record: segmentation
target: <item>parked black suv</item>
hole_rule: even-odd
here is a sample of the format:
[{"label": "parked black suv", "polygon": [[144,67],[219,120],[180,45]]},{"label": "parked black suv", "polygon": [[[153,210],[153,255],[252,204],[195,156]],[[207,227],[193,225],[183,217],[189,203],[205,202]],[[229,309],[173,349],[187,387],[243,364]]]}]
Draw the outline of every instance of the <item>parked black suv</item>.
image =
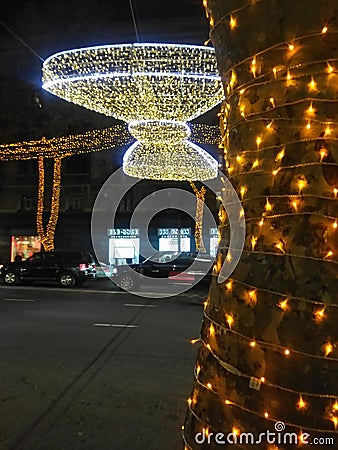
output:
[{"label": "parked black suv", "polygon": [[[189,253],[169,252],[159,252],[154,255],[146,259],[142,262],[138,264],[122,265],[116,267],[112,276],[112,280],[120,287],[125,290],[130,290],[134,289],[147,281],[145,277],[166,279],[170,282],[175,283],[194,284],[196,280],[200,281],[204,279],[210,281],[214,257],[202,254],[198,255]],[[195,262],[193,269],[189,267]]]},{"label": "parked black suv", "polygon": [[36,253],[24,261],[18,261],[2,265],[0,269],[0,276],[4,284],[13,286],[20,281],[57,281],[63,287],[71,287],[77,284],[82,284],[87,278],[94,278],[96,273],[95,262],[92,256],[88,253],[77,251],[60,251],[56,250],[51,252],[40,252]]}]

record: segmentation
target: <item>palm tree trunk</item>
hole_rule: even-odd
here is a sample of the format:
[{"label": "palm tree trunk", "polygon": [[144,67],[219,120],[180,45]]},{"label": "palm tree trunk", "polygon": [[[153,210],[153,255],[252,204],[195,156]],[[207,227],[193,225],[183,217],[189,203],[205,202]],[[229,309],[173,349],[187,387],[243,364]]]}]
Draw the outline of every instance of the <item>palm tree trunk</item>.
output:
[{"label": "palm tree trunk", "polygon": [[[211,40],[215,48],[227,98],[221,112],[225,160],[229,177],[241,197],[246,219],[247,233],[246,247],[239,264],[231,278],[221,285],[213,280],[205,309],[193,389],[183,434],[187,449],[219,449],[216,433],[224,433],[224,448],[251,448],[252,440],[269,430],[277,440],[268,442],[266,434],[254,448],[260,449],[297,448],[294,442],[308,437],[309,443],[316,437],[337,438],[338,414],[337,390],[338,350],[337,322],[338,316],[337,272],[338,254],[338,164],[338,52],[337,48],[338,24],[338,6],[336,0],[204,0],[211,27]],[[225,221],[220,227],[224,241],[228,232],[228,225]],[[218,258],[222,260],[226,256],[219,253]],[[245,436],[239,433],[253,433]]]}]

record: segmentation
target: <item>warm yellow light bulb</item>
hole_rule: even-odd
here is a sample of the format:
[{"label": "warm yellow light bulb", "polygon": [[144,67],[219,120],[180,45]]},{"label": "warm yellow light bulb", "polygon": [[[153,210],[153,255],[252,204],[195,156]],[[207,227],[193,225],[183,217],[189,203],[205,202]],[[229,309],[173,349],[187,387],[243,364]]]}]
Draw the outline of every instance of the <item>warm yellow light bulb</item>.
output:
[{"label": "warm yellow light bulb", "polygon": [[329,250],[324,257],[324,259],[327,259],[332,257],[333,255],[333,251],[331,250]]},{"label": "warm yellow light bulb", "polygon": [[338,401],[336,398],[335,402],[332,407],[333,412],[338,412]]},{"label": "warm yellow light bulb", "polygon": [[282,252],[284,254],[285,254],[284,245],[280,240],[279,242],[275,244],[275,248],[276,248]]},{"label": "warm yellow light bulb", "polygon": [[194,345],[196,343],[201,339],[197,338],[196,339],[192,339],[191,338],[190,343]]},{"label": "warm yellow light bulb", "polygon": [[308,85],[310,91],[315,91],[317,90],[317,86],[315,81],[314,80],[312,76],[310,83]]},{"label": "warm yellow light bulb", "polygon": [[259,136],[257,136],[256,141],[257,148],[259,148],[259,146],[260,146],[262,142],[262,138]]},{"label": "warm yellow light bulb", "polygon": [[333,344],[332,346],[331,342],[327,342],[324,346],[324,353],[326,358],[329,354],[331,354],[333,350]]},{"label": "warm yellow light bulb", "polygon": [[300,195],[303,189],[307,187],[308,183],[305,177],[304,177],[300,179],[299,179],[297,183],[298,189],[298,194]]},{"label": "warm yellow light bulb", "polygon": [[254,348],[256,346],[256,342],[255,341],[251,341],[249,345],[250,345],[250,347]]},{"label": "warm yellow light bulb", "polygon": [[276,108],[275,101],[274,97],[270,97],[269,102],[270,100],[271,105],[275,108],[275,106]]},{"label": "warm yellow light bulb", "polygon": [[336,188],[333,189],[334,197],[337,198],[338,193],[338,189]]},{"label": "warm yellow light bulb", "polygon": [[243,200],[245,195],[247,191],[247,187],[245,186],[241,186],[240,191],[241,199]]},{"label": "warm yellow light bulb", "polygon": [[279,173],[280,169],[277,169],[272,172],[273,176],[275,176]]},{"label": "warm yellow light bulb", "polygon": [[271,212],[273,208],[273,205],[270,203],[268,198],[266,198],[265,211],[267,212]]},{"label": "warm yellow light bulb", "polygon": [[328,125],[325,130],[325,136],[327,136],[331,135],[331,129],[329,125]]},{"label": "warm yellow light bulb", "polygon": [[248,295],[249,303],[255,305],[257,302],[257,294],[256,290],[250,290],[252,291],[248,291]]},{"label": "warm yellow light bulb", "polygon": [[236,158],[237,163],[242,164],[243,164],[244,161],[244,157],[241,155],[237,155]]},{"label": "warm yellow light bulb", "polygon": [[311,129],[311,124],[309,120],[306,125],[306,129],[309,130]]},{"label": "warm yellow light bulb", "polygon": [[262,227],[264,223],[264,219],[262,218],[258,224],[261,228]]},{"label": "warm yellow light bulb", "polygon": [[336,219],[332,226],[335,230],[336,229],[338,228],[338,223]]},{"label": "warm yellow light bulb", "polygon": [[289,70],[288,72],[287,70],[286,81],[287,86],[292,86],[294,83],[292,79],[292,76]]},{"label": "warm yellow light bulb", "polygon": [[304,434],[301,429],[299,436],[298,437],[299,443],[300,445],[305,444],[307,443],[307,439],[306,439]]},{"label": "warm yellow light bulb", "polygon": [[328,29],[328,27],[326,26],[324,26],[321,31],[322,35],[323,34],[327,33]]},{"label": "warm yellow light bulb", "polygon": [[234,427],[233,426],[232,431],[233,436],[239,436],[240,432],[240,430],[238,428]]},{"label": "warm yellow light bulb", "polygon": [[320,309],[319,309],[314,312],[314,315],[316,322],[321,322],[325,317],[325,307],[324,307]]},{"label": "warm yellow light bulb", "polygon": [[290,355],[290,350],[288,349],[287,348],[284,352],[285,355],[288,356]]},{"label": "warm yellow light bulb", "polygon": [[275,162],[280,161],[282,161],[283,157],[284,159],[285,153],[285,148],[284,148],[278,152],[275,159]]},{"label": "warm yellow light bulb", "polygon": [[299,208],[300,201],[298,199],[294,199],[291,203],[291,205],[295,211],[296,212],[298,212]]},{"label": "warm yellow light bulb", "polygon": [[231,328],[234,322],[234,318],[233,318],[232,314],[226,314],[226,321],[229,327],[230,328]]},{"label": "warm yellow light bulb", "polygon": [[299,399],[297,403],[297,408],[298,410],[302,409],[306,409],[308,405],[307,404],[303,399],[301,395],[300,395]]},{"label": "warm yellow light bulb", "polygon": [[295,48],[296,47],[292,44],[288,44],[290,45],[288,46],[290,51],[293,51]]},{"label": "warm yellow light bulb", "polygon": [[251,239],[251,246],[252,252],[253,252],[255,248],[257,243],[257,239],[259,239],[255,236],[252,236]]},{"label": "warm yellow light bulb", "polygon": [[256,77],[256,70],[257,72],[256,63],[256,57],[254,57],[251,63],[251,71],[254,77],[255,79]]},{"label": "warm yellow light bulb", "polygon": [[252,169],[254,169],[258,167],[260,163],[258,159],[257,159],[253,162],[251,170]]},{"label": "warm yellow light bulb", "polygon": [[233,88],[237,81],[237,76],[235,71],[233,70],[231,74],[230,85],[231,88]]},{"label": "warm yellow light bulb", "polygon": [[216,336],[215,335],[215,329],[213,324],[211,324],[209,328],[209,335],[212,337]]},{"label": "warm yellow light bulb", "polygon": [[226,286],[227,290],[230,290],[228,291],[232,290],[233,286],[233,281],[231,280],[227,282],[225,286]]},{"label": "warm yellow light bulb", "polygon": [[264,412],[264,416],[265,418],[269,418],[269,413],[268,412]]},{"label": "warm yellow light bulb", "polygon": [[189,398],[187,400],[188,405],[191,406],[192,402],[192,400],[193,399]]},{"label": "warm yellow light bulb", "polygon": [[312,102],[306,111],[306,114],[310,115],[314,115],[315,111],[315,107],[314,109]]},{"label": "warm yellow light bulb", "polygon": [[264,378],[263,375],[260,379],[261,382],[264,383],[266,382],[265,376]]},{"label": "warm yellow light bulb", "polygon": [[324,159],[325,158],[328,156],[328,150],[326,148],[322,147],[319,152],[320,157],[320,161],[321,163]]},{"label": "warm yellow light bulb", "polygon": [[326,73],[327,72],[329,74],[333,73],[334,71],[333,65],[332,67],[330,64],[331,63],[327,63]]},{"label": "warm yellow light bulb", "polygon": [[338,418],[334,416],[331,418],[331,419],[334,425],[334,429],[337,430],[338,422]]},{"label": "warm yellow light bulb", "polygon": [[229,23],[231,30],[235,29],[237,26],[237,19],[234,17],[230,15],[230,19]]},{"label": "warm yellow light bulb", "polygon": [[270,122],[268,122],[270,123],[266,125],[266,129],[269,131],[273,131],[273,130],[272,126],[273,122],[273,121]]},{"label": "warm yellow light bulb", "polygon": [[212,384],[211,383],[207,383],[207,385],[205,386],[209,387],[207,388],[211,390],[212,388]]},{"label": "warm yellow light bulb", "polygon": [[275,80],[277,77],[277,69],[275,66],[273,69],[273,73]]},{"label": "warm yellow light bulb", "polygon": [[278,303],[278,307],[285,311],[288,309],[288,299],[284,299],[286,300],[281,301]]}]

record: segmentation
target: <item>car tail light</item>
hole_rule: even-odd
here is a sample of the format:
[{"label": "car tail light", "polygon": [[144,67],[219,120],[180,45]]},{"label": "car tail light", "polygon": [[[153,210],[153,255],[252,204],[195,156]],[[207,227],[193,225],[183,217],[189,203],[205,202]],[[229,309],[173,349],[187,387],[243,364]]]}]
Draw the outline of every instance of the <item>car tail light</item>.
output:
[{"label": "car tail light", "polygon": [[87,264],[81,263],[83,264],[79,264],[79,268],[81,271],[85,271],[87,268]]}]

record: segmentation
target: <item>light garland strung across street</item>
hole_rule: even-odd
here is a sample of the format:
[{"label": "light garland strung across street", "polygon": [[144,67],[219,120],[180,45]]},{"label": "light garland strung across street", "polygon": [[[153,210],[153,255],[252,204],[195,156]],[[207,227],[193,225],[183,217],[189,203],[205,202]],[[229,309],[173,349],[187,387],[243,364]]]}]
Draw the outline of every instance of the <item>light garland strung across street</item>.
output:
[{"label": "light garland strung across street", "polygon": [[[105,150],[120,146],[126,145],[132,142],[132,138],[124,125],[116,125],[113,127],[101,130],[94,130],[81,134],[58,137],[48,139],[44,137],[39,140],[6,144],[0,144],[0,161],[38,159],[38,190],[37,213],[36,219],[37,223],[37,231],[46,252],[54,249],[54,236],[59,214],[61,183],[61,169],[62,159],[69,156]],[[193,140],[213,145],[220,144],[220,139],[218,127],[202,124],[190,124]],[[49,220],[45,232],[43,218],[45,207],[45,164],[44,159],[53,159],[53,176],[52,191]]]},{"label": "light garland strung across street", "polygon": [[[336,45],[338,30],[335,1],[312,0],[310,9],[307,1],[269,0],[203,0],[211,27],[211,39],[217,49],[218,62],[227,94],[220,116],[226,169],[242,200],[247,230],[246,246],[241,260],[231,279],[220,285],[212,284],[205,306],[201,337],[192,341],[201,343],[195,370],[195,384],[188,402],[188,411],[183,433],[186,450],[200,448],[195,439],[196,433],[232,433],[236,438],[232,448],[247,448],[240,438],[241,433],[251,433],[257,437],[266,430],[276,431],[273,425],[283,422],[287,432],[296,432],[300,447],[305,432],[311,435],[309,442],[316,438],[337,437],[338,423],[338,391],[337,387],[338,351],[337,323],[338,315],[337,290],[338,238],[338,57]],[[215,266],[215,275],[227,254],[227,239],[229,228],[225,214],[221,211],[221,237],[220,250]],[[266,450],[286,448],[282,441],[271,445],[264,441],[254,447]],[[220,448],[212,438],[209,450]]]},{"label": "light garland strung across street", "polygon": [[[127,137],[127,133],[123,133],[124,127],[119,125],[114,128],[103,130],[94,130],[83,134],[66,136],[48,139],[44,138],[37,141],[31,141],[0,145],[0,161],[38,159],[38,192],[36,222],[38,235],[45,250],[50,251],[54,249],[54,236],[59,215],[61,186],[61,171],[62,159],[71,155],[103,150],[115,146],[124,144]],[[46,228],[44,227],[45,195],[45,159],[53,159],[53,173],[52,190],[49,219]]]},{"label": "light garland strung across street", "polygon": [[206,47],[175,44],[123,44],[77,49],[58,53],[48,58],[43,65],[43,88],[64,99],[100,113],[120,119],[128,123],[130,132],[138,141],[129,148],[124,157],[123,168],[128,175],[143,178],[159,180],[186,180],[190,181],[211,179],[217,176],[218,162],[203,149],[188,140],[191,132],[186,122],[203,114],[221,102],[224,97],[223,88],[217,70],[214,50]]}]

